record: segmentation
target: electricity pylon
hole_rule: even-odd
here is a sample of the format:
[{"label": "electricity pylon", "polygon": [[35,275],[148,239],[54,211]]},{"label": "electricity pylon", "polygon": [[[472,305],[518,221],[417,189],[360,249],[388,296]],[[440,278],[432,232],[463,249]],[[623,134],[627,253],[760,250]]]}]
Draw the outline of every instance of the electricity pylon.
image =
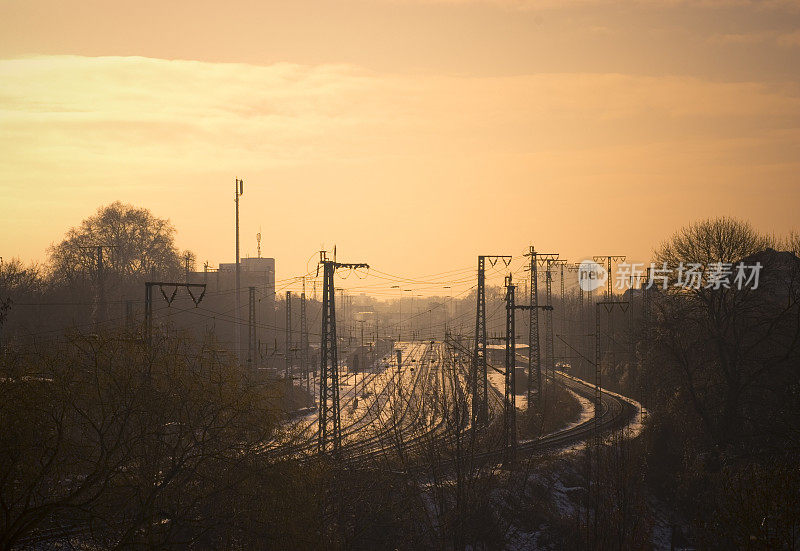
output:
[{"label": "electricity pylon", "polygon": [[[578,337],[582,333],[588,333],[588,329],[585,328],[585,317],[583,299],[583,290],[579,284],[577,288],[578,300],[578,320],[577,324],[579,328]],[[574,330],[571,333],[572,341],[576,343],[572,350],[576,351],[578,356],[577,361],[580,365],[580,373],[583,374],[584,370],[584,361],[582,349],[583,349],[582,342],[583,339],[576,339],[576,334]],[[566,266],[569,272],[580,272],[580,263],[574,263]]]},{"label": "electricity pylon", "polygon": [[[602,341],[600,315],[599,309],[601,305],[606,308],[609,332],[611,331],[612,321],[611,313],[615,305],[619,306],[623,311],[627,309],[628,302],[613,301],[613,285],[612,262],[625,261],[626,257],[621,255],[607,255],[603,256],[593,256],[594,262],[607,261],[607,287],[605,295],[605,299],[596,303],[597,308],[595,312],[595,382],[593,431],[594,435],[593,446],[587,447],[587,451],[594,452],[594,466],[590,458],[588,482],[590,491],[590,497],[594,511],[593,535],[595,544],[597,540],[599,525],[598,512],[600,505],[600,491],[599,480],[596,480],[592,488],[592,470],[593,466],[595,479],[599,476],[600,468],[600,451],[602,442],[600,433],[599,422],[601,414],[602,378],[601,366],[602,356]],[[591,295],[589,291],[588,296],[591,305]]]},{"label": "electricity pylon", "polygon": [[[612,263],[624,262],[626,260],[626,256],[622,255],[599,255],[593,257],[594,262],[607,261],[607,287],[604,302],[613,302],[613,284]],[[609,330],[610,334],[613,330],[613,319],[611,313],[611,309],[607,309],[607,317]],[[614,351],[613,347],[609,347],[610,361],[612,365],[615,363],[614,358]]]},{"label": "electricity pylon", "polygon": [[[506,326],[505,343],[506,347],[505,362],[505,410],[504,425],[506,460],[514,460],[516,453],[517,442],[516,423],[516,402],[515,398],[516,390],[516,353],[515,314],[516,310],[526,310],[535,312],[540,308],[548,311],[552,311],[552,306],[546,305],[541,306],[537,304],[517,305],[515,299],[515,287],[512,283],[512,275],[508,274],[505,281],[506,289]],[[531,395],[530,388],[528,388],[528,407],[531,407]],[[530,350],[529,353],[529,374],[528,381],[530,382]]]},{"label": "electricity pylon", "polygon": [[320,259],[319,264],[323,266],[323,293],[322,324],[320,354],[321,359],[320,380],[318,448],[320,453],[326,453],[330,448],[337,456],[341,446],[341,425],[339,391],[339,373],[335,305],[334,275],[337,268],[369,268],[368,264],[362,263],[338,263],[335,258],[329,261],[326,251],[320,251]]},{"label": "electricity pylon", "polygon": [[[624,301],[615,301],[610,299],[597,302],[596,306],[598,310],[595,317],[595,370],[594,383],[595,387],[594,398],[593,439],[593,445],[586,450],[595,457],[593,465],[590,456],[588,482],[590,489],[590,497],[594,512],[594,537],[596,543],[598,532],[598,513],[600,505],[600,487],[599,483],[600,463],[601,459],[600,454],[602,443],[600,428],[600,418],[602,414],[602,374],[601,370],[602,354],[601,326],[599,309],[602,305],[609,315],[609,321],[611,312],[615,307],[619,307],[623,312],[627,310],[630,302]],[[594,486],[591,485],[594,476]]]},{"label": "electricity pylon", "polygon": [[516,357],[515,326],[515,316],[516,312],[515,303],[515,287],[512,280],[512,273],[505,277],[506,296],[505,294],[506,306],[505,364],[504,421],[504,454],[506,462],[515,460],[517,444],[516,409],[515,395],[516,391],[515,379]]},{"label": "electricity pylon", "polygon": [[291,291],[286,291],[286,309],[285,313],[286,317],[285,336],[285,378],[289,380],[290,374],[290,354],[292,347],[292,320],[291,301],[292,295]]},{"label": "electricity pylon", "polygon": [[483,425],[488,421],[488,383],[486,349],[487,345],[486,310],[485,285],[485,262],[487,258],[493,267],[501,259],[505,266],[509,265],[512,257],[508,255],[478,255],[478,270],[477,301],[475,339],[471,377],[472,409],[472,426]]},{"label": "electricity pylon", "polygon": [[300,327],[301,369],[306,380],[306,391],[310,393],[310,377],[308,361],[308,351],[309,347],[306,308],[305,277],[303,279],[303,289],[301,293],[300,310]]},{"label": "electricity pylon", "polygon": [[546,311],[546,337],[545,348],[546,370],[549,370],[550,374],[549,376],[552,377],[555,370],[554,343],[552,296],[552,266],[566,263],[566,261],[557,259],[558,254],[554,254],[555,258],[548,258],[541,260],[546,266],[546,295],[547,305],[552,307]]},{"label": "electricity pylon", "polygon": [[250,367],[253,367],[257,355],[256,350],[257,345],[256,340],[256,305],[255,294],[256,288],[252,286],[249,287],[248,316],[248,356],[247,360]]},{"label": "electricity pylon", "polygon": [[593,262],[607,261],[607,287],[605,300],[608,301],[612,300],[613,294],[612,279],[613,281],[612,272],[612,262],[623,262],[627,259],[625,255],[597,255],[599,256],[593,256]]},{"label": "electricity pylon", "polygon": [[527,398],[529,408],[532,401],[532,394],[534,371],[536,375],[536,384],[538,395],[541,396],[542,383],[541,370],[541,356],[539,332],[539,323],[538,312],[539,308],[538,299],[538,264],[539,260],[556,259],[558,255],[549,253],[536,253],[535,248],[531,245],[527,254],[530,258],[529,270],[530,274],[529,297],[529,336]]},{"label": "electricity pylon", "polygon": [[565,363],[567,353],[566,342],[563,338],[564,338],[565,329],[567,325],[567,310],[565,306],[565,289],[564,268],[568,261],[564,260],[558,263],[560,270],[560,319],[559,334],[562,336],[562,348],[561,361]]}]

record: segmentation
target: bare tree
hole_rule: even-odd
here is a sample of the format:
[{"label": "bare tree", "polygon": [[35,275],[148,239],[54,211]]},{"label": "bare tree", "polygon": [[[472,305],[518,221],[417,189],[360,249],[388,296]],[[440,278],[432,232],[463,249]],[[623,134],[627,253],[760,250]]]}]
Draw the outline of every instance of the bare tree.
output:
[{"label": "bare tree", "polygon": [[174,244],[175,227],[168,221],[154,216],[148,210],[119,202],[98,208],[97,214],[86,219],[77,227],[71,228],[60,243],[50,247],[50,273],[54,280],[70,283],[98,277],[97,246],[103,246],[102,274],[109,283],[119,283],[149,277],[152,271],[165,278],[178,278],[183,272],[183,257]]},{"label": "bare tree", "polygon": [[[761,473],[797,472],[795,455],[800,448],[800,402],[797,397],[800,380],[800,260],[791,252],[780,252],[770,248],[776,241],[755,231],[749,224],[727,218],[699,222],[681,230],[656,252],[656,258],[674,268],[681,262],[762,265],[758,287],[709,286],[704,279],[700,287],[689,290],[673,287],[651,293],[654,323],[644,332],[645,378],[652,417],[648,422],[649,464],[651,480],[669,498],[679,500],[682,511],[695,520],[694,528],[699,541],[715,541],[721,547],[743,546],[760,535],[752,527],[775,516],[775,507],[797,507],[774,487],[765,498],[752,501],[744,487],[755,482],[749,467]],[[749,507],[736,508],[730,500],[749,502]],[[748,534],[738,529],[742,526],[750,526]]]},{"label": "bare tree", "polygon": [[152,347],[129,335],[72,335],[31,349],[7,351],[3,358],[0,383],[0,489],[0,549],[10,549],[21,542],[33,541],[54,529],[73,528],[106,547],[158,547],[224,536],[238,507],[233,490],[251,470],[246,468],[257,459],[263,443],[271,437],[276,418],[269,404],[270,392],[224,356],[179,338],[158,338]]}]

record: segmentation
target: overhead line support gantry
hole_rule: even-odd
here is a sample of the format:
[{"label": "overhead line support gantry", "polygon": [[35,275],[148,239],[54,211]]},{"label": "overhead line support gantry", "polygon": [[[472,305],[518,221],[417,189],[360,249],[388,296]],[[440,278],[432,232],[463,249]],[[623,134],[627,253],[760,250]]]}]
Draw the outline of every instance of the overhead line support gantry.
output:
[{"label": "overhead line support gantry", "polygon": [[365,263],[340,263],[336,261],[335,254],[333,260],[328,259],[326,251],[320,251],[319,265],[323,266],[323,291],[322,324],[320,354],[320,377],[318,450],[321,454],[331,450],[338,456],[341,446],[341,421],[339,391],[339,374],[337,340],[335,304],[334,274],[338,268],[347,268],[351,269],[364,268],[368,269],[369,265]]}]

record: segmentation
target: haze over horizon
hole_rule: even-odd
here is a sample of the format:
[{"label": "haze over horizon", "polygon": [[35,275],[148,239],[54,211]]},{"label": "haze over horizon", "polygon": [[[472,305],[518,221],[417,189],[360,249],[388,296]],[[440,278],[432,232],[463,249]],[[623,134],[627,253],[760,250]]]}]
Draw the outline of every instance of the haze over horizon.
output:
[{"label": "haze over horizon", "polygon": [[521,254],[530,243],[576,262],[593,254],[625,254],[638,261],[649,261],[651,250],[685,223],[726,214],[751,221],[760,231],[782,235],[798,228],[795,213],[800,201],[800,2],[735,0],[628,2],[597,0],[564,4],[548,1],[373,0],[213,3],[144,1],[137,4],[11,0],[0,7],[0,128],[0,250],[5,256],[43,262],[47,247],[102,206],[117,200],[143,207],[175,223],[179,247],[196,252],[199,265],[233,261],[233,178],[246,180],[241,205],[242,256],[256,254],[256,232],[262,231],[262,255],[277,258],[278,279],[305,274],[310,254],[335,244],[343,260],[366,262],[384,271],[411,276],[474,266],[476,254]]}]

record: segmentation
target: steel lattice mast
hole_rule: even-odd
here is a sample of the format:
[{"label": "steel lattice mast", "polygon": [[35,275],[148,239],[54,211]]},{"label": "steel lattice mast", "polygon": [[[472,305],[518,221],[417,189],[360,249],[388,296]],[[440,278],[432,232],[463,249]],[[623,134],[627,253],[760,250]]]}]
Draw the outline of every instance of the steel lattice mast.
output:
[{"label": "steel lattice mast", "polygon": [[474,352],[471,376],[472,410],[472,419],[473,427],[485,424],[488,420],[488,381],[486,352],[487,342],[486,311],[485,282],[485,263],[487,258],[493,267],[501,258],[507,267],[512,257],[508,255],[479,255],[478,259],[476,319]]},{"label": "steel lattice mast", "polygon": [[255,298],[256,288],[252,286],[249,287],[248,304],[248,354],[247,359],[249,367],[254,367],[256,362],[257,353],[256,332],[256,317]]},{"label": "steel lattice mast", "polygon": [[326,251],[320,251],[320,263],[323,267],[323,293],[322,324],[320,354],[320,380],[318,449],[320,453],[324,453],[331,449],[337,454],[341,446],[341,422],[339,392],[339,374],[337,340],[335,302],[334,273],[339,268],[370,268],[366,263],[339,263],[334,260],[327,259]]},{"label": "steel lattice mast", "polygon": [[529,267],[530,275],[529,304],[525,309],[529,310],[529,353],[527,394],[529,408],[532,401],[532,394],[534,370],[536,374],[536,385],[538,396],[541,396],[542,388],[541,352],[538,310],[542,308],[548,311],[552,311],[552,305],[549,299],[545,306],[539,306],[538,295],[538,265],[557,259],[558,254],[550,253],[536,253],[534,246],[530,246],[526,256],[530,256],[530,263]]},{"label": "steel lattice mast", "polygon": [[290,374],[290,356],[292,345],[292,314],[291,305],[292,295],[291,291],[286,291],[286,309],[285,313],[286,317],[285,338],[285,378],[289,380]]},{"label": "steel lattice mast", "polygon": [[546,338],[545,346],[546,368],[549,372],[549,377],[553,376],[555,369],[554,339],[552,287],[552,272],[551,267],[555,265],[562,265],[567,262],[564,260],[558,260],[558,254],[556,253],[542,259],[546,266],[546,296],[547,304],[550,308],[546,310]]},{"label": "steel lattice mast", "polygon": [[[548,310],[546,314],[545,358],[547,371],[552,374],[554,370],[554,365],[553,320],[552,310]],[[548,306],[552,306],[552,283],[551,260],[547,260],[546,275],[546,300]]]},{"label": "steel lattice mast", "polygon": [[528,407],[532,402],[532,395],[534,372],[536,373],[536,385],[538,394],[541,395],[541,358],[539,338],[538,309],[538,287],[537,254],[533,246],[530,246],[528,256],[530,256],[530,264],[529,268],[530,274],[529,299],[529,335],[527,393]]},{"label": "steel lattice mast", "polygon": [[303,278],[303,288],[300,299],[300,334],[301,369],[306,381],[306,390],[310,392],[310,381],[308,359],[308,347],[309,349],[306,307],[305,278]]},{"label": "steel lattice mast", "polygon": [[505,279],[506,295],[506,328],[505,351],[505,383],[504,404],[505,408],[504,423],[504,452],[506,461],[513,461],[516,455],[517,442],[516,423],[516,405],[515,401],[516,383],[515,373],[516,363],[515,318],[516,311],[515,298],[515,287],[512,281],[512,275],[508,274]]},{"label": "steel lattice mast", "polygon": [[475,337],[472,372],[472,420],[473,426],[484,422],[488,418],[487,403],[487,392],[486,349],[487,339],[485,293],[485,256],[478,256],[478,262],[477,303]]}]

